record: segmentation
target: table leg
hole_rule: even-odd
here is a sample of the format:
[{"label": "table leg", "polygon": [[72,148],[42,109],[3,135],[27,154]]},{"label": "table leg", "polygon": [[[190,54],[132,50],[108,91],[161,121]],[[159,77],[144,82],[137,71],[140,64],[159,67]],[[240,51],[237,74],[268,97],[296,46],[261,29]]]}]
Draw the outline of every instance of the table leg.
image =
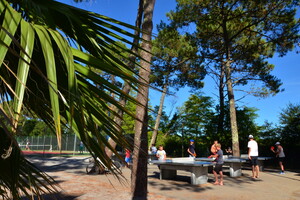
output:
[{"label": "table leg", "polygon": [[191,184],[194,185],[203,184],[207,183],[208,177],[208,167],[192,167],[191,174]]},{"label": "table leg", "polygon": [[264,171],[264,161],[260,160],[258,160],[258,164],[259,168],[260,171]]},{"label": "table leg", "polygon": [[167,169],[162,168],[162,167],[161,165],[160,172],[160,180],[165,179],[173,179],[175,178],[177,174],[177,170]]},{"label": "table leg", "polygon": [[241,163],[230,163],[230,177],[237,177],[242,175]]}]

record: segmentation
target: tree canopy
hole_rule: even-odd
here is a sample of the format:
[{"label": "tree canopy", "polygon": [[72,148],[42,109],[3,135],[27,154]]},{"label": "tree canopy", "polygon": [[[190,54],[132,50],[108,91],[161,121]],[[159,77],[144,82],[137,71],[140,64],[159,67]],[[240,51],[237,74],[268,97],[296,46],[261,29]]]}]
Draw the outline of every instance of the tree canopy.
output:
[{"label": "tree canopy", "polygon": [[219,87],[222,88],[226,83],[228,97],[231,125],[233,149],[234,155],[239,156],[238,132],[235,106],[235,93],[233,89],[236,86],[242,86],[249,85],[250,81],[254,82],[249,93],[263,97],[280,92],[281,81],[270,73],[275,67],[268,63],[268,58],[273,58],[275,51],[282,56],[292,49],[299,41],[299,20],[295,19],[296,10],[300,1],[290,1],[284,0],[276,1],[245,1],[241,0],[235,1],[230,0],[228,1],[177,0],[177,5],[176,10],[169,13],[169,17],[172,23],[182,32],[186,32],[184,27],[188,26],[192,27],[188,33],[196,42],[199,47],[198,51],[206,64],[206,71],[216,77],[219,81]]}]

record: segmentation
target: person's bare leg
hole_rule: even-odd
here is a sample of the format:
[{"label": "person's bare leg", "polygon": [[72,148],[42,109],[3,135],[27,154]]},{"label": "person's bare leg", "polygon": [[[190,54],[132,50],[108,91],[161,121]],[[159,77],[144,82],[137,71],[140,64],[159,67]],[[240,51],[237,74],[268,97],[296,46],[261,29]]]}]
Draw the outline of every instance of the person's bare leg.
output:
[{"label": "person's bare leg", "polygon": [[255,167],[256,166],[252,165],[252,178],[255,178]]},{"label": "person's bare leg", "polygon": [[282,162],[279,162],[280,167],[282,172],[284,171],[284,167]]},{"label": "person's bare leg", "polygon": [[257,164],[255,167],[256,174],[255,178],[259,178],[259,166]]},{"label": "person's bare leg", "polygon": [[221,171],[219,172],[220,176],[220,185],[223,185],[223,172]]},{"label": "person's bare leg", "polygon": [[214,184],[217,185],[219,184],[218,177],[217,173],[213,170],[213,175],[214,173],[215,180]]}]

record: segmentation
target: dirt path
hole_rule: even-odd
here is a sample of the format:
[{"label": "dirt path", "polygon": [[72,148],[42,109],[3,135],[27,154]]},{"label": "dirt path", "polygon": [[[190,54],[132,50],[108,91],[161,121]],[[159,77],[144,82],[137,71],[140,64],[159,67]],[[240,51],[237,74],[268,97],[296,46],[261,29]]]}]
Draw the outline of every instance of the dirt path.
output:
[{"label": "dirt path", "polygon": [[[277,171],[265,171],[260,174],[260,179],[255,181],[251,179],[249,170],[243,170],[243,176],[238,178],[231,178],[225,174],[224,186],[217,186],[213,185],[213,176],[209,173],[209,183],[199,186],[194,186],[189,183],[190,179],[190,173],[179,171],[176,180],[159,180],[159,171],[156,165],[148,165],[148,200],[217,200],[264,200],[268,199],[277,200],[300,200],[300,173],[288,172],[284,175],[279,175]],[[44,160],[38,159],[31,160],[40,166],[58,181],[62,189],[58,199],[77,200],[130,200],[130,170],[126,168],[123,169],[123,175],[127,180],[120,181],[111,174],[103,175],[87,175],[85,172],[86,159],[82,157],[74,157],[68,158],[58,157],[50,158],[45,158]]]}]

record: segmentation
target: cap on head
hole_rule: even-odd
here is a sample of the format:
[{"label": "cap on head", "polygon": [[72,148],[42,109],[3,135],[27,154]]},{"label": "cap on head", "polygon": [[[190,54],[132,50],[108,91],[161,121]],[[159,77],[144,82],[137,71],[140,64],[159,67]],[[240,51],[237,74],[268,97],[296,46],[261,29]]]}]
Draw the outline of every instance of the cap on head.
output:
[{"label": "cap on head", "polygon": [[190,142],[194,142],[194,140],[192,139],[190,139]]},{"label": "cap on head", "polygon": [[275,145],[280,145],[280,142],[276,142]]},{"label": "cap on head", "polygon": [[249,139],[253,138],[253,135],[249,135],[248,137]]}]

